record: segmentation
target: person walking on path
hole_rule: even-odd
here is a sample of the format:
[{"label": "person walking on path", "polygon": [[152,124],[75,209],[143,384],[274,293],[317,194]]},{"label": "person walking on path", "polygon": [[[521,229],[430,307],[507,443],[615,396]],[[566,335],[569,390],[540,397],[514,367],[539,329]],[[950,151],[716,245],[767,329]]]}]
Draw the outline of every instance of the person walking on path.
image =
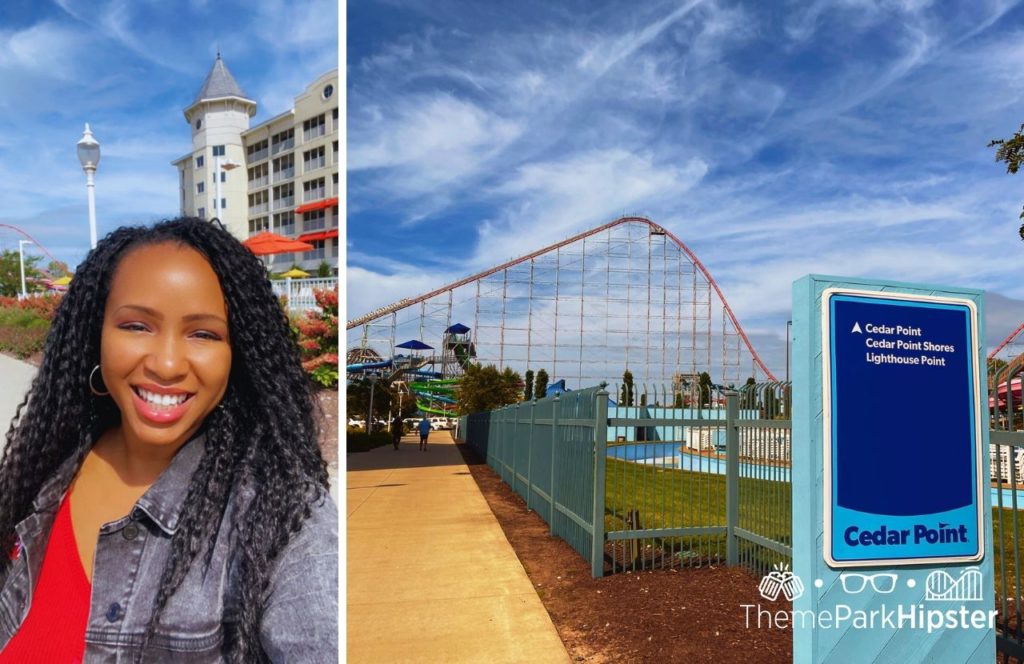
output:
[{"label": "person walking on path", "polygon": [[431,427],[430,423],[425,414],[418,424],[418,428],[420,436],[420,445],[419,449],[422,451],[426,451],[428,437]]},{"label": "person walking on path", "polygon": [[400,415],[396,415],[391,424],[391,433],[395,451],[399,450],[399,446],[403,433],[403,422]]}]

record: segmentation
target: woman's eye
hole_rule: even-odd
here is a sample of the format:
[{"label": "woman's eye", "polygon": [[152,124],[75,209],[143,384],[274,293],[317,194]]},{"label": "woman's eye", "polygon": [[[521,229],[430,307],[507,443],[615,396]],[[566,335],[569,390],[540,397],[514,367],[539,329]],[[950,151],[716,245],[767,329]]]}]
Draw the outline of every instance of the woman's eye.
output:
[{"label": "woman's eye", "polygon": [[218,341],[221,340],[221,336],[213,332],[207,331],[198,331],[194,333],[195,337],[206,340]]},{"label": "woman's eye", "polygon": [[147,328],[143,324],[135,322],[130,322],[128,323],[123,323],[118,326],[119,330],[120,329],[131,331],[146,331]]}]

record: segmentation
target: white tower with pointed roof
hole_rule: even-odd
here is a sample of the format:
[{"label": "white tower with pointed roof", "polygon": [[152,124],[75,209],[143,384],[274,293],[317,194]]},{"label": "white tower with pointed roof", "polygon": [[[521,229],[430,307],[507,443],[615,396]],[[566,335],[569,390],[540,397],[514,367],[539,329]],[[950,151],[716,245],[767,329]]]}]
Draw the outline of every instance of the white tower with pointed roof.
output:
[{"label": "white tower with pointed roof", "polygon": [[[239,240],[247,237],[248,216],[246,158],[241,134],[249,129],[250,119],[256,114],[257,102],[247,97],[233,77],[218,52],[215,60],[203,84],[191,105],[183,111],[192,132],[192,152],[173,162],[179,171],[181,214],[212,219],[215,215]],[[222,205],[215,203],[217,188],[216,176],[218,159],[220,163],[220,196]]]}]

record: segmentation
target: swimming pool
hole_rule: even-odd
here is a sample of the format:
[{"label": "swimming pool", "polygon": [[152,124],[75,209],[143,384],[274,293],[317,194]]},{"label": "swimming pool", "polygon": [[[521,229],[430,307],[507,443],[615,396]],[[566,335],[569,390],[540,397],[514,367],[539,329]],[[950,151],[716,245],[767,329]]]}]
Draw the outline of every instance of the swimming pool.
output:
[{"label": "swimming pool", "polygon": [[[682,445],[679,441],[667,443],[644,443],[632,445],[617,445],[608,447],[608,457],[695,472],[704,472],[723,475],[727,472],[725,458],[711,457],[680,450]],[[790,471],[788,467],[740,461],[740,476],[770,481],[791,482]],[[1018,510],[1024,510],[1024,490],[1004,488],[991,487],[991,499],[993,507],[998,507],[999,494],[1002,494],[1003,508],[1012,510],[1014,493],[1016,497]]]}]

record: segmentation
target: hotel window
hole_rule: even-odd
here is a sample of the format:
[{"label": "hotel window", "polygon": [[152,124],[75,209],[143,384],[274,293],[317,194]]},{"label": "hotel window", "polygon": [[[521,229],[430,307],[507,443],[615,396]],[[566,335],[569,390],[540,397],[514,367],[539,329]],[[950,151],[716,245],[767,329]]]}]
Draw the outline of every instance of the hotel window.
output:
[{"label": "hotel window", "polygon": [[250,236],[265,231],[269,230],[269,219],[265,215],[254,219],[250,219],[248,223]]},{"label": "hotel window", "polygon": [[204,193],[205,189],[205,184],[204,182],[200,182],[196,184],[197,190],[197,194],[201,194]]},{"label": "hotel window", "polygon": [[317,178],[317,179],[304,182],[303,185],[303,202],[308,202],[325,198],[325,178]]},{"label": "hotel window", "polygon": [[291,235],[295,233],[294,212],[288,211],[288,212],[273,214],[273,228],[274,232],[283,235]]},{"label": "hotel window", "polygon": [[204,219],[206,218],[206,215],[205,208],[201,207],[198,210],[198,217]]},{"label": "hotel window", "polygon": [[294,183],[287,183],[273,188],[273,206],[275,210],[285,207],[291,207],[294,203]]},{"label": "hotel window", "polygon": [[267,139],[262,140],[252,144],[247,147],[247,161],[253,162],[254,161],[258,161],[267,157],[268,143]]},{"label": "hotel window", "polygon": [[304,212],[303,227],[303,232],[308,232],[316,230],[323,230],[325,227],[325,211],[322,209],[305,213]]},{"label": "hotel window", "polygon": [[303,259],[306,260],[323,259],[325,256],[325,240],[316,240],[309,243],[313,245],[313,249],[303,253]]},{"label": "hotel window", "polygon": [[304,141],[309,141],[315,138],[325,135],[326,131],[325,116],[321,113],[318,117],[303,121]]},{"label": "hotel window", "polygon": [[269,195],[268,191],[264,190],[248,195],[249,211],[250,215],[268,211],[268,205]]},{"label": "hotel window", "polygon": [[266,185],[268,181],[269,164],[262,163],[248,169],[248,185],[250,189]]},{"label": "hotel window", "polygon": [[202,168],[204,165],[204,156],[198,156],[195,161],[196,165],[196,168]]},{"label": "hotel window", "polygon": [[212,151],[213,156],[225,156],[225,145],[216,145],[212,147]]},{"label": "hotel window", "polygon": [[304,172],[308,173],[308,172],[325,166],[325,146],[322,146],[303,152],[304,166]]},{"label": "hotel window", "polygon": [[288,149],[294,146],[294,129],[290,128],[272,136],[271,139],[271,154],[276,154],[281,151]]},{"label": "hotel window", "polygon": [[288,154],[273,160],[273,182],[277,182],[294,176],[294,154]]}]

